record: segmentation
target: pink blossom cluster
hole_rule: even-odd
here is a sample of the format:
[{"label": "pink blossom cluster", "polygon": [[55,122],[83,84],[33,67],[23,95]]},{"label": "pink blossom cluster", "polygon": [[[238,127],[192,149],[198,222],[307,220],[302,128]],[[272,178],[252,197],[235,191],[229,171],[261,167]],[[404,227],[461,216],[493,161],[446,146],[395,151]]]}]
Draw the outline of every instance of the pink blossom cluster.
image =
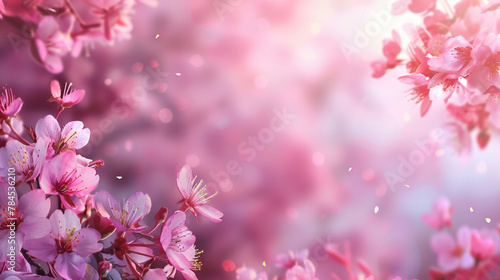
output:
[{"label": "pink blossom cluster", "polygon": [[432,279],[446,279],[455,280],[476,279],[480,280],[497,279],[500,275],[500,235],[496,229],[476,229],[465,226],[461,226],[453,233],[451,220],[451,216],[453,211],[451,204],[447,198],[440,198],[434,204],[434,212],[426,214],[422,217],[425,223],[431,227],[438,229],[439,231],[433,235],[430,241],[431,248],[437,254],[437,268],[431,269],[429,272]]},{"label": "pink blossom cluster", "polygon": [[130,39],[133,25],[131,19],[134,12],[134,8],[137,3],[142,3],[154,7],[158,4],[157,0],[85,0],[81,1],[63,0],[1,0],[0,5],[0,17],[13,25],[19,30],[19,35],[10,37],[13,44],[19,44],[14,40],[29,39],[33,56],[41,64],[52,73],[60,73],[63,69],[62,57],[70,53],[74,57],[78,56],[84,51],[96,44],[113,45],[116,40]]},{"label": "pink blossom cluster", "polygon": [[[0,133],[2,140],[0,148],[1,193],[0,198],[0,279],[30,279],[38,275],[45,279],[151,279],[171,279],[178,271],[187,280],[198,279],[194,271],[201,269],[201,264],[198,258],[201,252],[195,246],[196,237],[186,225],[187,212],[192,212],[197,219],[201,215],[216,223],[220,222],[223,214],[207,204],[215,194],[209,195],[202,181],[196,183],[189,165],[183,166],[178,173],[177,187],[182,197],[180,209],[169,214],[167,208],[162,206],[155,215],[155,225],[150,228],[142,224],[142,219],[152,211],[151,199],[148,194],[137,192],[121,203],[106,191],[95,192],[100,178],[95,169],[104,164],[102,160],[91,160],[80,155],[77,151],[89,143],[90,131],[81,121],[72,121],[61,127],[57,118],[64,108],[68,108],[80,102],[85,94],[85,90],[71,90],[68,85],[62,91],[58,81],[51,81],[51,100],[58,102],[59,106],[56,116],[48,115],[40,119],[34,128],[23,125],[18,115],[23,105],[22,99],[14,97],[12,90],[4,88],[0,98]],[[16,195],[7,196],[8,188],[18,188],[24,184],[29,187],[27,192],[16,191]],[[15,260],[7,254],[15,247]]]},{"label": "pink blossom cluster", "polygon": [[[299,251],[290,251],[285,254],[276,255],[275,266],[285,270],[283,277],[276,275],[271,279],[266,272],[257,272],[255,269],[244,266],[236,269],[236,280],[296,280],[320,280],[315,276],[316,268],[309,256],[309,251],[306,249]],[[324,245],[324,248],[329,257],[344,267],[348,276],[342,279],[338,271],[331,271],[331,278],[337,280],[343,279],[356,280],[360,279],[369,280],[381,279],[375,277],[373,272],[361,261],[356,261],[355,265],[352,263],[350,246],[347,242],[343,247],[344,251],[340,253],[337,245],[331,244]],[[403,280],[401,277],[397,276],[391,280]],[[331,266],[331,261],[325,264],[329,269]]]},{"label": "pink blossom cluster", "polygon": [[[290,251],[286,254],[281,254],[276,256],[276,266],[286,270],[284,274],[284,278],[280,278],[278,279],[293,280],[319,280],[315,275],[315,266],[308,258],[309,253],[307,249],[298,252]],[[258,272],[254,269],[244,266],[236,269],[236,280],[269,280],[267,272]],[[279,276],[275,276],[271,279],[277,280]]]},{"label": "pink blossom cluster", "polygon": [[392,38],[383,41],[383,52],[384,58],[371,63],[373,78],[380,78],[390,69],[400,66],[405,66],[408,73],[399,77],[399,81],[412,86],[408,92],[410,100],[420,104],[420,112],[423,117],[430,108],[433,102],[444,102],[448,113],[454,118],[455,122],[451,125],[445,126],[456,136],[457,144],[463,150],[470,150],[470,134],[474,131],[477,144],[481,149],[487,145],[491,136],[491,131],[500,129],[500,106],[497,101],[500,90],[500,14],[499,10],[500,2],[496,1],[489,3],[478,0],[462,0],[453,6],[445,0],[437,2],[437,0],[400,0],[394,5],[393,14],[400,14],[408,11],[420,15],[423,19],[420,25],[409,24],[404,27],[409,39],[404,43],[398,32],[393,31]]}]

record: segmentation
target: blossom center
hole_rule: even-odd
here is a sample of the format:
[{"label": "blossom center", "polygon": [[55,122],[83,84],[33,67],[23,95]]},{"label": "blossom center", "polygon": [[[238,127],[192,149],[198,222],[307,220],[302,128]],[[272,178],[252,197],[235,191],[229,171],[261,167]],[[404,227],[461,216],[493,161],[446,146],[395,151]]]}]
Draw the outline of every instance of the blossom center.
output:
[{"label": "blossom center", "polygon": [[57,239],[55,240],[58,253],[60,254],[67,253],[71,253],[78,243],[79,241],[78,237],[79,233],[77,235],[73,237],[73,236],[75,229],[74,227],[70,232],[65,238],[61,236]]},{"label": "blossom center", "polygon": [[496,53],[490,56],[485,62],[485,66],[488,67],[491,73],[498,73],[500,69],[500,52],[496,52]]},{"label": "blossom center", "polygon": [[454,56],[456,59],[468,62],[471,58],[471,54],[472,48],[470,47],[456,47],[454,50]]}]

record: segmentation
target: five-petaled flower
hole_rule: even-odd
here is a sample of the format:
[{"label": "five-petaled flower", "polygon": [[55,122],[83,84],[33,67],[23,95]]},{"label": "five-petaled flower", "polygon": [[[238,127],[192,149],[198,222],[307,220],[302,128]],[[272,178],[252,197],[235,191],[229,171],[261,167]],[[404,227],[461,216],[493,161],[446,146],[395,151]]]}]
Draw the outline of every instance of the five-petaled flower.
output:
[{"label": "five-petaled flower", "polygon": [[204,216],[213,222],[220,223],[223,213],[211,206],[207,205],[210,199],[216,195],[216,193],[209,196],[207,196],[206,188],[203,184],[202,180],[195,185],[195,178],[192,177],[192,171],[189,165],[184,165],[178,173],[177,180],[177,186],[183,198],[181,201],[184,205],[180,209],[184,211],[189,210],[198,218],[198,213]]},{"label": "five-petaled flower", "polygon": [[47,235],[38,239],[33,239],[26,241],[24,247],[30,255],[44,261],[48,262],[57,274],[65,279],[82,279],[85,273],[87,265],[85,259],[92,254],[101,250],[103,246],[99,241],[101,237],[95,229],[87,228],[81,228],[80,220],[74,211],[66,210],[64,213],[60,210],[56,210],[49,219],[52,227],[51,232]]}]

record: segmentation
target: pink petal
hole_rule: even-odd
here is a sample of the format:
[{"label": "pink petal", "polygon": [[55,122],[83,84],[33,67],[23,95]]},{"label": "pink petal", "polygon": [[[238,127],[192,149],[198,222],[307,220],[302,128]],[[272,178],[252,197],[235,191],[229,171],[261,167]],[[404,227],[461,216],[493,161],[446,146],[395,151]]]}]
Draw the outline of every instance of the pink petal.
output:
[{"label": "pink petal", "polygon": [[36,34],[36,38],[40,39],[44,41],[51,37],[52,36],[56,33],[59,32],[59,26],[57,22],[54,17],[50,16],[45,16],[40,22],[37,29]]},{"label": "pink petal", "polygon": [[[18,232],[24,233],[24,240],[35,239],[41,238],[49,234],[51,230],[51,225],[48,219],[34,216],[23,217],[23,221],[18,227]],[[21,199],[25,197],[23,196]]]},{"label": "pink petal", "polygon": [[82,228],[76,233],[78,237],[77,238],[78,242],[77,246],[73,250],[73,252],[81,256],[81,257],[85,258],[96,252],[98,252],[103,249],[103,244],[99,243],[101,237],[97,230],[90,228]]},{"label": "pink petal", "polygon": [[32,176],[28,178],[25,179],[29,181],[33,180],[40,175],[41,170],[45,161],[48,147],[48,143],[42,138],[39,138],[36,143],[33,151],[32,158],[32,163],[34,167]]},{"label": "pink petal", "polygon": [[167,279],[166,274],[163,270],[164,269],[160,269],[156,268],[157,269],[149,269],[147,273],[144,275],[143,280],[158,280]]},{"label": "pink petal", "polygon": [[430,108],[432,101],[431,101],[429,96],[426,96],[423,100],[420,109],[420,113],[421,117],[424,117],[427,113]]},{"label": "pink petal", "polygon": [[448,254],[443,254],[438,256],[438,264],[441,269],[446,272],[451,271],[459,267],[460,265],[460,259],[452,255]]},{"label": "pink petal", "polygon": [[456,245],[455,241],[451,235],[445,232],[439,232],[435,234],[434,234],[431,239],[431,247],[436,254],[445,254],[452,251],[455,247]]},{"label": "pink petal", "polygon": [[463,268],[470,268],[475,264],[475,260],[474,259],[470,253],[471,252],[467,252],[461,257],[460,262],[460,267]]},{"label": "pink petal", "polygon": [[42,237],[44,238],[26,240],[24,243],[23,248],[27,250],[32,256],[41,260],[48,262],[54,261],[58,254],[56,245],[54,240],[48,236]]},{"label": "pink petal", "polygon": [[48,115],[43,119],[42,119],[37,122],[35,130],[38,137],[40,137],[44,138],[48,142],[52,141],[54,142],[58,140],[61,134],[61,129],[58,122],[57,121],[52,115]]},{"label": "pink petal", "polygon": [[50,84],[51,92],[52,97],[57,100],[58,99],[60,99],[61,95],[61,90],[59,82],[56,80],[52,80]]},{"label": "pink petal", "polygon": [[218,223],[222,221],[221,219],[223,215],[223,213],[213,207],[206,205],[200,205],[202,206],[197,206],[196,205],[195,210],[208,219],[213,222]]},{"label": "pink petal", "polygon": [[72,183],[68,186],[68,190],[71,194],[75,194],[79,197],[85,196],[89,194],[94,191],[98,184],[100,176],[96,174],[95,168],[89,167],[80,167],[76,175],[77,179]]},{"label": "pink petal", "polygon": [[185,225],[186,217],[186,216],[185,212],[177,210],[172,215],[167,221],[166,224],[168,228],[172,231],[177,228]]},{"label": "pink petal", "polygon": [[166,223],[164,223],[162,228],[160,238],[160,242],[164,251],[167,251],[169,246],[171,242],[172,235],[171,231],[168,227]]},{"label": "pink petal", "polygon": [[185,270],[189,270],[191,268],[192,264],[182,253],[178,252],[169,248],[167,248],[166,253],[169,260],[172,264],[176,268],[181,271]]},{"label": "pink petal", "polygon": [[[147,247],[142,247],[136,246],[138,247],[134,247],[134,251],[136,251],[136,252],[148,255],[154,255],[154,253],[152,249]],[[140,263],[146,262],[147,261],[151,259],[152,258],[143,255],[131,253],[130,256],[135,260]]]},{"label": "pink petal", "polygon": [[4,115],[13,117],[14,116],[20,111],[23,105],[23,101],[19,97],[13,100],[13,101],[7,108],[3,113]]},{"label": "pink petal", "polygon": [[198,280],[198,279],[194,272],[189,269],[184,269],[186,270],[182,270],[181,272],[185,280]]},{"label": "pink petal", "polygon": [[80,102],[81,102],[85,95],[85,91],[80,89],[79,89],[67,95],[62,98],[63,106],[68,107],[70,107],[79,103]]},{"label": "pink petal", "polygon": [[63,65],[61,56],[60,56],[56,54],[48,54],[45,60],[43,61],[44,63],[45,68],[50,72],[54,74],[56,74],[61,73],[64,68]]},{"label": "pink petal", "polygon": [[61,133],[61,137],[65,139],[69,139],[67,143],[68,148],[73,149],[79,149],[85,146],[88,142],[90,138],[90,130],[87,128],[83,129],[84,125],[81,121],[73,121],[66,124],[63,129]]},{"label": "pink petal", "polygon": [[188,198],[190,195],[192,190],[193,184],[192,171],[189,165],[188,166],[187,164],[182,167],[178,173],[177,178],[177,186],[181,194],[184,198]]},{"label": "pink petal", "polygon": [[482,13],[483,13],[496,10],[496,9],[500,8],[500,1],[495,1],[497,2],[492,2],[488,4],[482,8]]},{"label": "pink petal", "polygon": [[30,191],[22,196],[19,201],[18,208],[18,212],[23,213],[27,216],[43,217],[47,217],[50,209],[50,200],[46,199],[45,192],[39,189],[35,189]]},{"label": "pink petal", "polygon": [[433,213],[427,213],[422,216],[422,220],[430,227],[438,229],[442,226],[438,217]]},{"label": "pink petal", "polygon": [[104,217],[116,219],[120,219],[121,221],[121,214],[122,214],[120,205],[113,196],[106,191],[100,191],[95,194],[94,199],[96,210]]},{"label": "pink petal", "polygon": [[416,86],[419,86],[428,84],[428,81],[425,76],[421,74],[413,73],[414,74],[409,74],[401,76],[398,79],[399,81],[404,83]]}]

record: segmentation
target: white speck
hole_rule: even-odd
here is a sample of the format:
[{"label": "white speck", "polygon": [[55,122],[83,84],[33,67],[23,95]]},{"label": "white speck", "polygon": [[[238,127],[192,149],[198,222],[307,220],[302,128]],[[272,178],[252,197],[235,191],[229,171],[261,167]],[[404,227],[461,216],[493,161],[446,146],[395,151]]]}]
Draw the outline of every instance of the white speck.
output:
[{"label": "white speck", "polygon": [[348,171],[351,171],[352,169],[352,167],[350,167]]},{"label": "white speck", "polygon": [[120,176],[116,176],[117,179],[122,179],[124,177]]},{"label": "white speck", "polygon": [[178,76],[181,76],[181,73],[174,73]]},{"label": "white speck", "polygon": [[379,207],[377,206],[375,206],[374,211],[375,214],[378,213],[379,209]]}]

